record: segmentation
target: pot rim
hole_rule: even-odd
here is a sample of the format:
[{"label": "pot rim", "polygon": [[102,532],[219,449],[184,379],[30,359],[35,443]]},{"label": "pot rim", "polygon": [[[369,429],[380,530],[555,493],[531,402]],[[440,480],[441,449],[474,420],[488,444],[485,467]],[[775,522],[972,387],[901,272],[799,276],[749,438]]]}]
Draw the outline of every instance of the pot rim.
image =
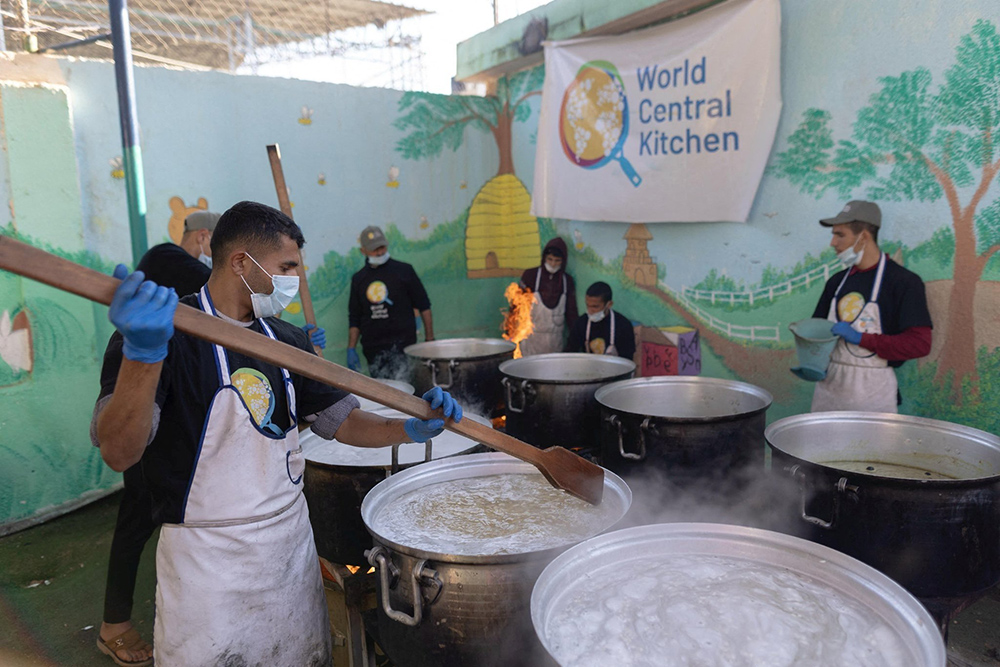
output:
[{"label": "pot rim", "polygon": [[[408,556],[440,562],[463,564],[504,564],[548,559],[577,543],[573,541],[544,549],[511,554],[479,555],[463,555],[429,551],[408,546],[386,538],[371,528],[370,522],[394,487],[412,482],[413,488],[420,488],[434,482],[434,478],[457,468],[480,473],[460,477],[484,476],[508,472],[535,471],[533,465],[500,452],[491,452],[478,454],[468,454],[415,465],[380,482],[366,494],[361,507],[362,521],[375,542],[388,546],[395,551]],[[605,469],[605,499],[616,495],[623,504],[621,515],[598,532],[607,531],[624,518],[631,504],[632,492],[621,477]]]},{"label": "pot rim", "polygon": [[[550,353],[507,360],[500,364],[499,369],[502,374],[509,377],[545,385],[575,385],[602,384],[630,378],[636,369],[636,364],[631,360],[625,358],[583,353]],[[599,364],[606,364],[610,367],[619,366],[614,373],[601,377],[582,379],[542,379],[522,373],[517,373],[517,367],[530,365],[533,360],[576,361],[595,361]]]},{"label": "pot rim", "polygon": [[[594,395],[602,409],[639,418],[650,417],[654,420],[670,423],[712,423],[742,420],[765,413],[773,403],[773,397],[767,390],[753,384],[725,379],[696,376],[655,376],[624,380],[604,385]],[[734,388],[742,390],[763,400],[765,405],[754,410],[749,410],[735,414],[712,416],[679,417],[631,411],[609,405],[604,400],[608,395],[616,390],[626,386],[659,385],[680,385],[685,384]]]},{"label": "pot rim", "polygon": [[667,523],[633,527],[596,536],[569,548],[547,565],[533,587],[530,603],[531,619],[540,642],[549,650],[545,630],[552,601],[567,590],[566,580],[591,574],[609,563],[649,557],[650,545],[665,544],[669,554],[720,555],[789,569],[827,587],[833,587],[876,614],[893,629],[907,648],[912,637],[903,637],[899,627],[904,625],[920,642],[920,657],[929,659],[928,665],[944,667],[947,656],[944,642],[931,615],[916,598],[896,582],[876,569],[831,548],[800,538],[761,529],[715,523]]},{"label": "pot rim", "polygon": [[854,476],[880,483],[910,487],[915,483],[923,486],[949,488],[1000,482],[1000,474],[952,479],[890,477],[859,471],[849,471],[812,460],[790,453],[780,446],[774,444],[772,438],[787,430],[805,424],[841,422],[880,424],[895,423],[917,424],[945,434],[963,437],[1000,451],[1000,436],[970,427],[941,420],[900,414],[853,411],[838,411],[800,414],[777,420],[765,428],[764,436],[768,446],[778,451],[783,455],[805,463],[828,474],[842,477]]},{"label": "pot rim", "polygon": [[[471,338],[462,338],[436,339],[432,341],[412,344],[402,349],[405,355],[422,360],[441,361],[455,360],[470,361],[488,359],[513,353],[516,348],[516,344],[500,338]],[[496,351],[486,354],[480,354],[469,356],[462,356],[434,353],[424,351],[438,343],[461,343],[486,344],[496,347]]]}]

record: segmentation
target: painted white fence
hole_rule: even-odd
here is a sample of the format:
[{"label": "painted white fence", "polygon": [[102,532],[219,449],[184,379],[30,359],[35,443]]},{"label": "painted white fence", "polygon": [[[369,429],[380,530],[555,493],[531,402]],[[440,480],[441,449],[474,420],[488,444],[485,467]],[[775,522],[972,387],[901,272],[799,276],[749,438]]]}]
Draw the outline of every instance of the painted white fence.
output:
[{"label": "painted white fence", "polygon": [[711,328],[732,339],[738,339],[754,341],[780,341],[780,332],[779,325],[769,326],[749,325],[738,325],[726,322],[703,310],[681,293],[674,292],[665,284],[660,282],[660,288],[670,293],[687,309]]},{"label": "painted white fence", "polygon": [[688,299],[698,301],[707,301],[713,304],[727,304],[731,305],[746,304],[752,306],[757,302],[764,300],[773,301],[775,297],[789,294],[798,289],[807,289],[814,281],[821,280],[824,284],[834,272],[843,267],[837,259],[829,263],[795,276],[782,283],[749,291],[742,291],[738,292],[699,290],[685,286],[681,287],[681,294]]}]

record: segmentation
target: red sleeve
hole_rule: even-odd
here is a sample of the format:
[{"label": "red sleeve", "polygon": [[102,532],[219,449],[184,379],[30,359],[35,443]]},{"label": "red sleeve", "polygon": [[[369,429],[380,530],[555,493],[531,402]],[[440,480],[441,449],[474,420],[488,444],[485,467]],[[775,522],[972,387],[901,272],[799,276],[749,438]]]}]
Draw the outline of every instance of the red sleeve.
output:
[{"label": "red sleeve", "polygon": [[875,352],[877,356],[888,361],[904,361],[923,357],[930,353],[932,337],[932,328],[925,326],[911,327],[896,335],[875,334],[863,333],[860,345],[866,349]]}]

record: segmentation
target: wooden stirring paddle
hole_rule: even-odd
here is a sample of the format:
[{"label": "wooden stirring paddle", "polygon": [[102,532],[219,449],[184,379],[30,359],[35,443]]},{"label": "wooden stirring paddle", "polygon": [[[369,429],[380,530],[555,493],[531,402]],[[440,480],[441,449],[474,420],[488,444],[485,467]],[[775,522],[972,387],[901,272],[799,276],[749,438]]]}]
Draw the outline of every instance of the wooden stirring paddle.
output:
[{"label": "wooden stirring paddle", "polygon": [[[440,411],[432,411],[426,401],[294,347],[224,321],[191,307],[179,304],[174,319],[175,329],[371,400],[421,419],[440,417]],[[602,468],[561,447],[539,449],[470,419],[457,423],[447,418],[445,428],[534,465],[552,485],[592,504],[601,503],[604,487],[604,472]],[[119,280],[5,236],[0,236],[0,268],[105,305],[110,304]]]}]

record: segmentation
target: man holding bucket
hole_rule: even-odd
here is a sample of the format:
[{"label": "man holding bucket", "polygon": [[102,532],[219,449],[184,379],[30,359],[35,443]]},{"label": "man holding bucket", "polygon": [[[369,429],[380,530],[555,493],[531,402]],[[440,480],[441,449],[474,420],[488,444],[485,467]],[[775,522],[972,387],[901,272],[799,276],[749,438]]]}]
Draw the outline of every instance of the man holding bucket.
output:
[{"label": "man holding bucket", "polygon": [[932,324],[926,301],[924,284],[919,276],[891,260],[878,246],[878,235],[881,225],[881,211],[874,202],[851,200],[835,217],[820,220],[821,225],[832,229],[831,245],[846,268],[829,279],[813,315],[833,321],[832,332],[837,338],[826,377],[816,384],[811,411],[852,410],[895,413],[901,400],[894,369],[907,360],[926,356],[931,349]]}]

